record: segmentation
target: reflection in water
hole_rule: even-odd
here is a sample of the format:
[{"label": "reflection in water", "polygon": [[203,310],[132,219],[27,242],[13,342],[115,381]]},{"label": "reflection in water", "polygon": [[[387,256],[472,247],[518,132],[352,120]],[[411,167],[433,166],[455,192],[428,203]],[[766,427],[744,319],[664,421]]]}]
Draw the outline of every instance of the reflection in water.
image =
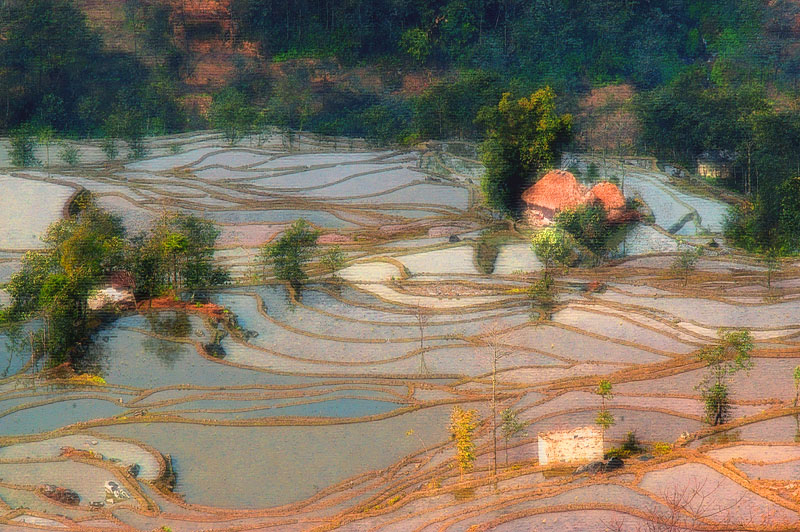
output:
[{"label": "reflection in water", "polygon": [[[108,376],[109,366],[112,362],[110,355],[119,356],[118,336],[126,333],[116,328],[128,318],[123,318],[100,329],[93,335],[93,341],[89,344],[86,355],[76,362],[75,368],[78,373],[88,372],[105,377]],[[146,312],[140,315],[145,318],[151,331],[160,336],[175,338],[187,338],[192,334],[193,330],[188,313],[176,311]],[[151,354],[162,363],[162,367],[170,369],[174,368],[177,361],[181,359],[185,350],[170,341],[145,335],[140,342],[141,349],[147,354]],[[141,357],[141,353],[135,352],[127,354]]]},{"label": "reflection in water", "polygon": [[[153,332],[161,336],[179,338],[186,338],[191,334],[192,329],[188,314],[184,312],[169,311],[167,312],[153,312],[144,314]],[[146,352],[151,353],[167,368],[174,368],[176,362],[182,358],[184,351],[176,348],[173,342],[153,337],[146,337],[142,342],[142,347]]]},{"label": "reflection in water", "polygon": [[165,311],[163,312],[151,312],[142,314],[147,320],[153,332],[159,335],[180,338],[186,338],[192,333],[192,327],[187,313],[178,311]]},{"label": "reflection in water", "polygon": [[741,434],[741,430],[729,430],[716,434],[712,435],[702,441],[705,444],[725,444],[737,442],[742,441]]}]

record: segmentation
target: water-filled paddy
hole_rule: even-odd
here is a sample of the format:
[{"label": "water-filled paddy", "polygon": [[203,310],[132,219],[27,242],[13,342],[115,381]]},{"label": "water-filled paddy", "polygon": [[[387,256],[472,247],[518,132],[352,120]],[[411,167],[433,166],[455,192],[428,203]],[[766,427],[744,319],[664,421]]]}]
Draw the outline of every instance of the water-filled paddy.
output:
[{"label": "water-filled paddy", "polygon": [[23,249],[44,247],[41,239],[49,225],[59,219],[69,197],[75,192],[73,188],[40,181],[0,175],[0,213],[0,248]]},{"label": "water-filled paddy", "polygon": [[0,417],[0,435],[34,434],[51,431],[74,423],[112,417],[122,413],[126,410],[110,400],[90,399],[73,399],[19,410]]},{"label": "water-filled paddy", "polygon": [[423,450],[419,439],[404,436],[411,429],[429,446],[446,439],[446,418],[449,414],[448,407],[434,407],[381,421],[354,424],[312,427],[219,427],[182,424],[122,425],[102,428],[101,432],[110,435],[138,439],[171,455],[178,474],[177,491],[184,494],[188,502],[225,507],[254,507],[273,506],[297,501],[354,475],[389,466],[404,455]]},{"label": "water-filled paddy", "polygon": [[[731,379],[734,418],[752,415],[793,399],[794,339],[788,338],[798,302],[788,263],[776,283],[782,298],[764,302],[753,263],[733,254],[702,261],[692,286],[683,289],[669,273],[672,255],[612,263],[600,271],[574,266],[567,276],[556,273],[562,292],[550,322],[524,291],[541,267],[528,242],[530,227],[505,225],[478,208],[480,165],[447,153],[337,152],[329,139],[299,139],[295,146],[310,153],[287,153],[276,135],[261,149],[223,147],[217,135],[178,139],[182,152],[166,155],[169,139],[156,140],[149,158],[121,168],[110,166],[56,177],[100,193],[99,204],[121,215],[130,232],[141,230],[167,206],[213,219],[223,231],[215,261],[230,268],[234,280],[251,282],[256,247],[278,236],[300,216],[324,230],[326,242],[340,242],[350,261],[336,280],[320,277],[316,254],[309,265],[311,280],[293,303],[284,284],[225,288],[210,298],[232,310],[242,328],[222,338],[219,361],[202,355],[202,345],[212,341],[211,325],[197,315],[168,312],[127,315],[96,330],[88,358],[75,368],[105,377],[105,387],[48,386],[23,374],[0,381],[0,412],[33,405],[0,418],[0,434],[16,444],[0,448],[0,461],[30,457],[40,461],[31,468],[5,472],[10,476],[75,486],[86,499],[100,498],[98,477],[109,477],[109,470],[67,472],[81,479],[62,479],[60,470],[41,460],[55,460],[64,445],[97,452],[124,465],[140,463],[142,478],[152,479],[160,463],[153,450],[171,455],[181,493],[191,503],[227,508],[267,508],[300,501],[347,478],[397,465],[404,456],[422,451],[411,463],[362,477],[312,505],[280,509],[263,518],[182,506],[141,483],[165,514],[152,515],[116,508],[113,515],[135,528],[151,530],[166,523],[175,530],[244,526],[292,530],[328,525],[338,511],[347,516],[345,530],[463,529],[496,521],[500,530],[596,530],[623,518],[629,527],[643,523],[630,515],[595,505],[648,512],[656,503],[635,484],[660,498],[659,488],[688,478],[686,472],[717,482],[712,469],[666,467],[632,458],[637,470],[595,477],[555,477],[535,465],[537,432],[593,425],[601,402],[593,390],[601,375],[613,380],[615,397],[608,403],[617,423],[606,432],[606,446],[617,445],[632,430],[642,442],[669,441],[702,428],[701,368],[659,378],[693,360],[692,351],[713,340],[718,326],[765,327],[756,336],[784,349],[783,358],[757,358],[754,369]],[[626,172],[625,192],[648,200],[659,227],[637,224],[620,245],[629,255],[676,250],[676,240],[665,230],[688,236],[719,229],[725,205],[677,190],[666,177],[650,171]],[[753,479],[791,479],[797,475],[797,419],[785,417],[740,427],[726,438],[786,442],[762,464],[757,450],[724,453],[697,441],[708,459],[730,462]],[[529,424],[508,452],[514,467],[504,468],[496,491],[487,473],[492,457],[488,413],[493,355],[489,325],[501,328],[497,379],[501,409],[512,405]],[[454,403],[479,408],[477,470],[464,476],[477,485],[473,498],[452,492],[459,479],[447,419]],[[0,497],[16,506],[85,519],[86,514],[50,503],[35,494],[0,486]],[[14,438],[100,418],[111,424],[55,439],[22,444]],[[479,271],[474,241],[493,229],[503,229],[492,273]],[[750,492],[743,476],[741,491],[722,489],[744,499],[746,507],[771,512],[775,508]],[[9,358],[0,332],[0,372],[9,363],[8,376],[18,372],[28,357]],[[20,253],[0,255],[0,280],[19,267]],[[551,512],[552,506],[586,504],[580,511]],[[609,285],[605,292],[584,292],[593,280]],[[424,309],[422,343],[417,310]],[[461,233],[462,242],[449,242],[450,232]],[[695,454],[682,459],[695,468]],[[100,434],[132,440],[121,443]]]},{"label": "water-filled paddy", "polygon": [[304,382],[302,377],[288,377],[228,366],[211,361],[201,356],[192,343],[184,343],[156,338],[140,332],[116,328],[100,332],[91,353],[92,367],[96,367],[100,374],[110,383],[143,388],[152,388],[185,384],[201,386],[228,386],[254,384],[284,384]]},{"label": "water-filled paddy", "polygon": [[268,162],[254,167],[256,169],[265,169],[288,168],[307,166],[330,165],[361,162],[376,159],[390,154],[390,152],[365,152],[363,153],[354,152],[350,153],[315,153],[292,155],[282,157],[278,157]]},{"label": "water-filled paddy", "polygon": [[359,199],[336,200],[341,203],[388,204],[399,204],[441,206],[464,211],[468,208],[469,194],[467,189],[455,187],[450,185],[437,185],[424,183],[406,187],[396,191],[374,197]]}]

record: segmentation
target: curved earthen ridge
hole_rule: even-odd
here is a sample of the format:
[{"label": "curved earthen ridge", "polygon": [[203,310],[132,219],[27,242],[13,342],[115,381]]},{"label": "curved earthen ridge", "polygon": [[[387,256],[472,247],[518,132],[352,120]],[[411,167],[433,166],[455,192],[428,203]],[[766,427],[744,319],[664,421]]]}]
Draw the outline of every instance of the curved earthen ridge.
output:
[{"label": "curved earthen ridge", "polygon": [[[289,154],[278,137],[260,146],[251,138],[237,148],[224,148],[215,133],[152,140],[150,159],[129,166],[92,163],[78,170],[52,169],[51,182],[85,188],[117,208],[132,228],[167,209],[180,208],[217,220],[220,227],[238,231],[218,250],[217,261],[231,268],[235,284],[213,293],[211,306],[156,301],[149,321],[128,312],[102,333],[99,369],[105,384],[65,372],[44,373],[27,352],[10,359],[10,373],[0,379],[0,517],[3,527],[36,528],[20,519],[49,519],[69,530],[156,529],[165,524],[174,530],[488,530],[501,525],[559,530],[562,522],[634,530],[662,526],[678,514],[684,530],[795,531],[799,495],[793,481],[773,477],[799,457],[792,371],[800,357],[798,264],[786,260],[768,288],[757,258],[708,249],[686,287],[669,269],[675,254],[660,252],[609,261],[597,269],[576,268],[557,278],[560,296],[546,321],[526,290],[540,274],[524,254],[530,229],[495,223],[480,209],[473,166],[432,147],[430,155],[372,151],[368,146],[303,135]],[[204,465],[185,459],[187,444],[176,435],[184,428],[196,436],[209,429],[229,448],[308,430],[331,447],[349,434],[368,434],[371,448],[336,462],[343,474],[323,482],[298,469],[296,483],[315,482],[313,493],[275,504],[266,499],[246,509],[195,498],[190,470]],[[618,422],[605,435],[606,448],[619,446],[631,429],[653,458],[627,458],[622,470],[592,475],[539,462],[538,435],[592,425],[600,404],[593,391],[601,378],[612,381],[615,395],[608,405]],[[313,225],[349,240],[333,239],[347,255],[347,264],[335,277],[312,261],[310,282],[300,294],[253,269],[258,246],[276,238],[295,215],[307,215]],[[734,418],[727,426],[706,427],[698,384],[704,373],[695,353],[715,340],[719,328],[749,327],[756,340],[753,370],[732,382]],[[316,167],[322,173],[367,160],[377,171],[357,174],[379,180],[385,168],[411,168],[438,194],[396,196],[412,187],[353,191],[354,201],[306,197],[296,191],[253,185],[269,175],[291,176]],[[97,480],[117,479],[133,497],[128,501],[90,511],[91,494],[77,507],[66,507],[41,495],[40,484],[57,484],[86,494]],[[453,405],[479,410],[475,468],[460,476],[446,425]],[[498,469],[494,477],[490,415],[493,378],[491,345],[502,351],[496,374],[497,411],[512,408],[525,428],[515,437],[498,439]],[[486,234],[500,247],[513,245],[515,264],[503,274],[481,274],[474,255]],[[123,442],[127,453],[150,457],[159,465],[156,479],[134,478],[118,448]],[[73,453],[35,451],[36,446],[66,435],[80,436]],[[214,331],[227,327],[224,358],[215,358],[205,348]],[[264,452],[245,469],[269,472],[286,465]],[[147,443],[146,431],[172,434],[176,450]],[[189,329],[161,327],[157,321],[185,314]],[[382,465],[354,470],[371,452],[388,457]],[[0,250],[0,265],[18,263],[23,250]],[[688,489],[664,492],[652,479],[684,482]],[[655,170],[628,166],[625,174],[656,180]],[[287,157],[296,157],[278,171],[257,167]],[[415,274],[409,257],[422,255],[427,272]],[[693,245],[704,246],[710,238],[702,234],[688,238]],[[23,172],[20,177],[43,181],[43,172]],[[749,473],[748,465],[769,466],[768,473]],[[666,239],[675,236],[656,223],[653,230]],[[715,213],[697,210],[701,226]],[[103,445],[107,450],[102,458],[86,453]],[[220,317],[224,309],[237,315],[237,323]],[[669,188],[659,198],[678,206],[671,194]],[[331,184],[309,183],[308,190],[323,190]],[[697,509],[699,499],[720,504]],[[452,234],[430,230],[445,226],[455,228]]]}]

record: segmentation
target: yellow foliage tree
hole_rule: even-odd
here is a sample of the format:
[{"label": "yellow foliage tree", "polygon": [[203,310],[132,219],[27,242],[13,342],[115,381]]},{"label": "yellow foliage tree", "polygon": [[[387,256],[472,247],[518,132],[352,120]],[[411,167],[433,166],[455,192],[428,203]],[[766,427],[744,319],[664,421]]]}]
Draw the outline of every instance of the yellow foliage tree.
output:
[{"label": "yellow foliage tree", "polygon": [[455,406],[451,415],[450,431],[452,439],[456,442],[456,458],[459,465],[462,480],[464,473],[472,470],[476,456],[475,452],[476,448],[473,438],[474,432],[478,426],[477,417],[477,412],[474,410],[464,410],[458,406]]}]

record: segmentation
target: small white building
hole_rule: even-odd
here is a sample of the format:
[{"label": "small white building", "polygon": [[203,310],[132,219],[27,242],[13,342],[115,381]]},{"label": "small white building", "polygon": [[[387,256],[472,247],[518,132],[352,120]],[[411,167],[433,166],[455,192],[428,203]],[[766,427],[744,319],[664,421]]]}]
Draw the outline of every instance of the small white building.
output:
[{"label": "small white building", "polygon": [[588,426],[590,427],[581,427],[571,430],[561,430],[538,434],[538,450],[539,464],[544,465],[559,463],[588,462],[602,460],[604,456],[603,441],[603,436],[600,428]]},{"label": "small white building", "polygon": [[128,290],[124,290],[112,287],[106,287],[91,294],[87,302],[89,309],[95,311],[101,310],[110,306],[117,308],[131,308],[135,306],[135,300],[132,292]]}]

